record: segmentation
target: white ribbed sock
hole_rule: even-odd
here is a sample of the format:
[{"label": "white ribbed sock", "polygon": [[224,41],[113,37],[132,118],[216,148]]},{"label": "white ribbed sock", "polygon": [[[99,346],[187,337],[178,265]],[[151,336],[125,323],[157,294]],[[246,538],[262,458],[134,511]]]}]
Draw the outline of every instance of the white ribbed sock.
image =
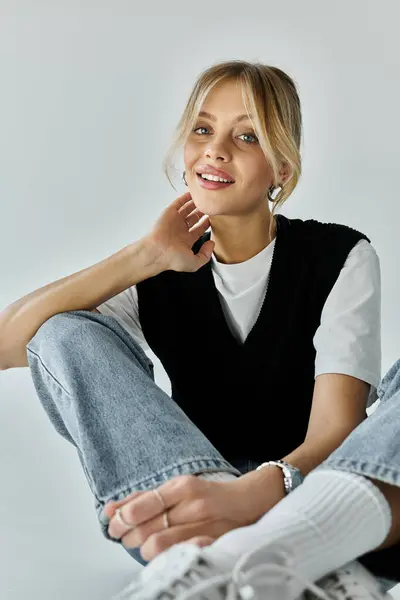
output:
[{"label": "white ribbed sock", "polygon": [[270,545],[278,543],[288,549],[293,558],[294,566],[305,576],[314,581],[352,560],[378,547],[386,538],[391,526],[391,509],[381,491],[367,479],[358,475],[333,469],[321,469],[310,474],[299,487],[276,505],[255,524],[234,530],[219,538],[211,547],[233,554],[238,557],[264,543]]}]

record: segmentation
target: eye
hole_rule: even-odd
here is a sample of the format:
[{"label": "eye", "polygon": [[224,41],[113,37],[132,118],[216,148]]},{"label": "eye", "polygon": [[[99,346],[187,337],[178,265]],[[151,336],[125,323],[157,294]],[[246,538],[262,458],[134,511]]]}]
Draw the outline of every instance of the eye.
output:
[{"label": "eye", "polygon": [[258,142],[258,139],[254,134],[250,133],[241,134],[241,135],[237,137],[242,138],[252,138],[250,139],[244,139],[241,141],[243,141],[248,144],[253,144]]},{"label": "eye", "polygon": [[[200,127],[197,127],[192,131],[198,135],[204,135],[204,131],[208,132],[208,128],[207,128],[203,126],[198,126]],[[203,133],[198,133],[199,130],[202,130]]]}]

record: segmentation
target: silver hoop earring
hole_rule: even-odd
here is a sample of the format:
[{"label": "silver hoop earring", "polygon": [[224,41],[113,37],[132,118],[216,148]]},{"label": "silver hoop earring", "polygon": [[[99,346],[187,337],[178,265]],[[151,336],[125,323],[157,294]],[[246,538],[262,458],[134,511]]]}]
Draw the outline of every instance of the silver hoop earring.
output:
[{"label": "silver hoop earring", "polygon": [[[279,184],[278,186],[271,185],[269,189],[268,190],[267,196],[270,202],[275,202],[277,198],[277,197],[282,190],[283,189],[283,185]],[[272,195],[275,194],[274,196]]]},{"label": "silver hoop earring", "polygon": [[183,181],[186,186],[188,186],[185,175],[186,175],[186,171],[183,171],[182,178]]}]

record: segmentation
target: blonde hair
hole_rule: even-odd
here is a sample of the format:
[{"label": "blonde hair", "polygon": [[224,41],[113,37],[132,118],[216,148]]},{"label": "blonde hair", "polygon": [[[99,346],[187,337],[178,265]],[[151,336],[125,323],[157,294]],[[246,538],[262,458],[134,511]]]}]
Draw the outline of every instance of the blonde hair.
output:
[{"label": "blonde hair", "polygon": [[237,60],[232,60],[213,65],[201,73],[194,85],[183,113],[175,131],[174,137],[164,160],[164,170],[173,188],[170,172],[173,155],[184,143],[194,127],[203,103],[210,90],[222,80],[231,79],[238,81],[242,86],[243,99],[247,112],[253,116],[252,123],[264,154],[273,171],[274,179],[274,186],[279,185],[279,171],[284,162],[288,165],[290,174],[288,179],[273,201],[274,205],[273,212],[285,202],[297,185],[301,172],[301,161],[300,148],[302,132],[302,123],[300,102],[295,83],[288,75],[277,67]]}]

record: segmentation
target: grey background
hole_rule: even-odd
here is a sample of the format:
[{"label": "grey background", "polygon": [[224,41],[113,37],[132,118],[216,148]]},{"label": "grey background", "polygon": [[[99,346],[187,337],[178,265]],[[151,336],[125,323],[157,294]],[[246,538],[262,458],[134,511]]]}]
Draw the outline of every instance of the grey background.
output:
[{"label": "grey background", "polygon": [[[304,116],[304,176],[283,212],[289,216],[347,223],[369,234],[381,258],[383,293],[383,371],[400,355],[398,261],[400,256],[398,171],[399,167],[400,42],[398,36],[399,4],[394,0],[371,0],[256,2],[242,4],[202,2],[192,6],[192,16],[183,15],[187,4],[168,2],[163,13],[147,2],[148,14],[138,14],[135,2],[44,1],[0,2],[0,227],[0,309],[34,289],[98,262],[144,234],[163,208],[177,196],[160,169],[163,156],[197,73],[212,63],[231,58],[260,60],[286,69],[299,84]],[[137,567],[121,548],[103,539],[97,526],[91,496],[73,448],[54,432],[36,398],[27,368],[0,372],[0,464],[2,531],[0,542],[0,597],[5,600],[40,599],[106,600],[130,580]],[[164,388],[169,384],[158,363],[157,378]],[[178,192],[185,190],[178,179]]]}]

